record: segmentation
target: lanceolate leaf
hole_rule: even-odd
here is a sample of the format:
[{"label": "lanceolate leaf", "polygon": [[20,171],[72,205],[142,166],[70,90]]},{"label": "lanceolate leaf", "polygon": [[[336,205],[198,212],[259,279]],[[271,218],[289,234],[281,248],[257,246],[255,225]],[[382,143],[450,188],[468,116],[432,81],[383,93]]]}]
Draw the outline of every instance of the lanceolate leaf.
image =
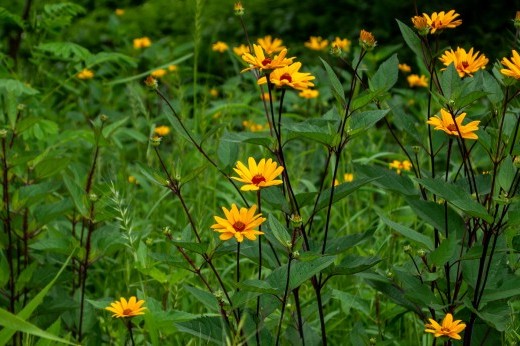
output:
[{"label": "lanceolate leaf", "polygon": [[418,232],[398,223],[394,222],[382,215],[379,215],[381,220],[388,226],[392,228],[395,231],[407,238],[425,246],[429,250],[434,250],[434,245],[430,237],[428,237]]},{"label": "lanceolate leaf", "polygon": [[330,65],[324,60],[320,58],[327,72],[327,73],[333,94],[338,101],[343,107],[346,103],[345,98],[345,93],[342,85],[336,74]]}]

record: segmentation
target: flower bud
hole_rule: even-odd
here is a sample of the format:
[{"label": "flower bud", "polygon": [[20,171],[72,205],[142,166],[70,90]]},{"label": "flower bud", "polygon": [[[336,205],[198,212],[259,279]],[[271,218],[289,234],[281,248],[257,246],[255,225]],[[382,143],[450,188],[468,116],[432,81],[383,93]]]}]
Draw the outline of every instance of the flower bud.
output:
[{"label": "flower bud", "polygon": [[426,253],[427,252],[423,249],[419,249],[417,252],[417,253],[421,258],[425,257]]},{"label": "flower bud", "polygon": [[403,252],[404,250],[405,254],[411,254],[412,252],[412,247],[409,245],[407,245],[403,247]]},{"label": "flower bud", "polygon": [[234,5],[234,12],[236,16],[243,16],[245,11],[244,12],[244,8],[241,2],[242,1],[236,1]]},{"label": "flower bud", "polygon": [[161,144],[162,138],[162,137],[155,135],[150,138],[151,144],[152,146],[157,147]]},{"label": "flower bud", "polygon": [[148,76],[145,80],[144,82],[147,87],[151,90],[155,90],[158,88],[158,84],[157,79],[156,79],[152,76]]},{"label": "flower bud", "polygon": [[377,43],[372,33],[364,30],[361,30],[359,40],[359,42],[362,48],[368,51],[373,49],[376,45]]},{"label": "flower bud", "polygon": [[515,17],[514,22],[513,20],[514,24],[515,29],[516,28],[520,28],[520,11],[517,11]]},{"label": "flower bud", "polygon": [[99,198],[98,195],[94,193],[90,193],[88,197],[90,198],[88,199],[92,202],[96,202]]},{"label": "flower bud", "polygon": [[430,30],[430,26],[429,26],[425,17],[421,16],[413,16],[411,20],[415,28],[420,35],[424,36],[428,34]]},{"label": "flower bud", "polygon": [[7,136],[8,131],[5,129],[0,129],[0,138],[6,138]]},{"label": "flower bud", "polygon": [[100,115],[100,119],[102,122],[106,122],[108,120],[108,116],[104,114],[102,114]]}]

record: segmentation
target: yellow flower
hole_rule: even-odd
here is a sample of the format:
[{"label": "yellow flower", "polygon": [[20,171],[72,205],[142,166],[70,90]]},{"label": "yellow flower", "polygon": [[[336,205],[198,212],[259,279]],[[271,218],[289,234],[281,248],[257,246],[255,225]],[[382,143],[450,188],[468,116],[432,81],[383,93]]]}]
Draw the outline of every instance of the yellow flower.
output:
[{"label": "yellow flower", "polygon": [[169,71],[173,72],[178,70],[178,66],[176,65],[169,65],[168,68]]},{"label": "yellow flower", "polygon": [[354,180],[354,176],[353,173],[345,173],[343,177],[345,182],[352,182]]},{"label": "yellow flower", "polygon": [[411,71],[411,67],[409,65],[402,63],[404,64],[398,64],[398,68],[401,72],[406,73],[412,72]]},{"label": "yellow flower", "polygon": [[151,75],[147,77],[144,82],[147,87],[151,89],[157,89],[158,87],[158,81]]},{"label": "yellow flower", "polygon": [[304,43],[305,47],[306,47],[312,50],[320,51],[324,49],[328,46],[328,40],[324,40],[321,36],[311,36],[308,41]]},{"label": "yellow flower", "polygon": [[462,121],[463,121],[467,113],[462,113],[456,117],[454,123],[452,114],[445,110],[441,108],[441,117],[439,118],[438,116],[430,117],[427,123],[431,125],[435,126],[434,130],[441,130],[445,132],[450,135],[456,136],[460,136],[467,139],[478,139],[478,136],[474,132],[478,130],[478,126],[481,121],[473,121],[465,125],[462,125]]},{"label": "yellow flower", "polygon": [[214,88],[212,88],[209,90],[209,94],[213,97],[217,97],[219,94],[219,93],[218,89]]},{"label": "yellow flower", "polygon": [[143,37],[141,38],[135,38],[133,41],[133,46],[135,49],[139,49],[143,48],[150,47],[152,43],[150,39],[147,37]]},{"label": "yellow flower", "polygon": [[466,325],[459,320],[454,321],[451,313],[448,313],[444,318],[441,325],[433,319],[429,319],[430,323],[425,325],[425,332],[434,334],[434,337],[441,337],[446,336],[457,340],[461,339],[460,333],[465,329]]},{"label": "yellow flower", "polygon": [[234,53],[238,56],[241,56],[246,53],[250,53],[250,47],[243,44],[239,45],[241,46],[235,47],[233,49]]},{"label": "yellow flower", "polygon": [[119,9],[119,8],[115,10],[115,14],[118,16],[120,16],[124,15],[125,11],[124,9]]},{"label": "yellow flower", "polygon": [[269,92],[264,92],[264,93],[260,95],[260,97],[261,99],[266,101],[270,101],[270,97]]},{"label": "yellow flower", "polygon": [[460,19],[454,20],[460,15],[457,13],[455,13],[455,10],[451,10],[446,13],[442,11],[438,13],[436,12],[432,13],[430,17],[428,14],[423,13],[423,15],[431,29],[430,33],[433,34],[438,30],[442,30],[448,28],[454,28],[462,24],[462,20]]},{"label": "yellow flower", "polygon": [[309,99],[316,98],[319,96],[319,92],[318,90],[308,89],[303,89],[298,95],[303,98]]},{"label": "yellow flower", "polygon": [[397,169],[396,170],[397,174],[401,174],[401,170],[410,171],[410,170],[412,167],[412,166],[411,162],[407,160],[403,161],[393,160],[393,162],[389,164],[389,168]]},{"label": "yellow flower", "polygon": [[364,30],[361,30],[359,40],[359,42],[363,49],[367,50],[371,50],[372,49],[376,46],[377,42],[376,43],[375,38],[372,33]]},{"label": "yellow flower", "polygon": [[274,41],[270,35],[267,35],[263,38],[259,38],[257,39],[257,43],[261,46],[267,55],[271,55],[271,54],[280,52],[284,49],[287,47],[283,46],[283,42],[281,39],[275,38]]},{"label": "yellow flower", "polygon": [[480,52],[478,50],[474,55],[472,47],[467,53],[463,48],[457,47],[456,51],[450,50],[445,52],[439,59],[446,67],[453,63],[458,73],[461,78],[466,75],[473,76],[471,75],[481,69],[484,69],[489,60],[483,54],[479,56]]},{"label": "yellow flower", "polygon": [[245,184],[240,189],[244,191],[255,191],[266,187],[283,184],[282,180],[276,179],[284,170],[284,166],[278,166],[278,164],[271,159],[262,159],[257,163],[253,157],[249,157],[248,162],[248,168],[242,162],[238,161],[236,167],[234,170],[240,177],[230,177],[233,179],[241,182]]},{"label": "yellow flower", "polygon": [[250,66],[240,72],[244,72],[256,68],[260,70],[268,70],[275,69],[286,66],[292,63],[293,58],[285,58],[287,53],[287,49],[283,49],[280,53],[273,58],[265,55],[262,47],[253,43],[253,47],[255,55],[248,53],[243,54],[242,57],[243,60],[250,64]]},{"label": "yellow flower", "polygon": [[252,132],[255,132],[262,131],[267,127],[266,125],[258,124],[253,121],[244,120],[242,123],[243,126],[247,128]]},{"label": "yellow flower", "polygon": [[243,241],[245,237],[250,240],[255,240],[257,235],[265,234],[264,233],[255,229],[261,225],[266,219],[266,218],[261,217],[261,214],[255,214],[257,206],[255,205],[248,209],[242,207],[239,211],[235,204],[232,204],[230,211],[224,207],[221,207],[225,215],[225,218],[214,216],[216,223],[211,226],[213,230],[220,233],[220,239],[225,241],[235,237],[238,243]]},{"label": "yellow flower", "polygon": [[221,53],[223,53],[228,50],[228,46],[225,42],[219,41],[218,41],[212,45],[212,50]]},{"label": "yellow flower", "polygon": [[137,180],[135,176],[130,175],[129,177],[128,175],[128,182],[131,184],[138,184]]},{"label": "yellow flower", "polygon": [[407,80],[410,87],[428,87],[428,81],[425,75],[418,76],[417,74],[412,74],[407,77]]},{"label": "yellow flower", "polygon": [[335,37],[335,40],[331,43],[332,47],[334,47],[338,49],[340,49],[345,52],[348,52],[350,49],[351,45],[351,41],[347,39],[346,38],[342,39],[338,37]]},{"label": "yellow flower", "polygon": [[[288,66],[279,68],[276,69],[269,74],[270,82],[274,85],[278,87],[290,87],[297,90],[304,90],[315,85],[310,81],[316,78],[309,73],[305,73],[299,72],[301,65],[299,61]],[[258,80],[258,85],[264,84],[268,81],[265,76]]]},{"label": "yellow flower", "polygon": [[167,70],[165,69],[158,69],[151,72],[151,76],[152,76],[156,78],[160,78],[164,76],[167,72]]},{"label": "yellow flower", "polygon": [[154,133],[158,135],[159,136],[163,137],[169,134],[170,132],[170,128],[168,126],[162,125],[164,126],[159,126],[154,129]]},{"label": "yellow flower", "polygon": [[500,72],[506,76],[508,76],[516,79],[520,79],[520,57],[519,53],[515,50],[512,50],[512,57],[510,60],[505,57],[503,58],[501,62],[504,67],[508,67],[500,70]]},{"label": "yellow flower", "polygon": [[87,79],[92,79],[94,76],[94,72],[91,70],[85,68],[85,69],[76,74],[77,78],[84,80]]},{"label": "yellow flower", "polygon": [[105,309],[114,313],[112,317],[120,318],[132,317],[139,315],[143,315],[146,308],[141,306],[146,302],[142,300],[137,301],[137,297],[133,296],[127,301],[123,296],[119,301],[112,302],[110,306],[105,308]]},{"label": "yellow flower", "polygon": [[411,18],[411,20],[416,30],[422,35],[426,35],[428,34],[430,30],[430,26],[428,23],[428,21],[425,16],[415,16]]}]

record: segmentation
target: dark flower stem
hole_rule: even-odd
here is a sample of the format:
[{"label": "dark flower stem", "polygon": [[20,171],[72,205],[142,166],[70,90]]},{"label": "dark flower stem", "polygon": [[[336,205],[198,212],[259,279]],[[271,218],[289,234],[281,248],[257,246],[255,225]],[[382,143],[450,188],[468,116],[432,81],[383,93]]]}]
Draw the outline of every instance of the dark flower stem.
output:
[{"label": "dark flower stem", "polygon": [[[260,332],[259,327],[262,321],[260,311],[261,296],[260,295],[257,297],[256,308],[256,330],[255,335],[256,337],[257,345],[260,345]],[[258,280],[260,281],[262,278],[262,238],[260,235],[258,238]],[[258,212],[260,215],[262,211],[261,208],[261,189],[257,190],[257,196]],[[262,229],[262,225],[259,225],[259,231],[263,230]]]}]

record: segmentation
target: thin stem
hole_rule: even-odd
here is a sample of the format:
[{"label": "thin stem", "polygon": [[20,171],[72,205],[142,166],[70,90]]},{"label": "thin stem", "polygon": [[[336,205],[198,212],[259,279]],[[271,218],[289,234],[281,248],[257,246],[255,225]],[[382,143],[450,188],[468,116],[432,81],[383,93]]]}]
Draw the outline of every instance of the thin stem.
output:
[{"label": "thin stem", "polygon": [[127,329],[129,333],[130,338],[132,346],[135,346],[135,343],[133,335],[133,327],[132,323],[130,319],[128,319],[128,322],[126,324]]},{"label": "thin stem", "polygon": [[9,179],[8,172],[10,168],[7,161],[6,139],[2,137],[2,159],[3,177],[2,181],[3,195],[3,199],[6,215],[4,219],[3,218],[4,228],[8,237],[7,258],[9,269],[9,284],[10,298],[9,311],[13,313],[15,312],[16,289],[15,284],[15,275],[13,263],[13,244],[11,223],[9,187]]},{"label": "thin stem", "polygon": [[[260,337],[259,326],[262,320],[260,313],[260,302],[261,298],[260,294],[257,298],[256,307],[256,337],[257,345],[260,345]],[[262,237],[259,237],[258,240],[258,280],[260,281],[262,278]],[[257,197],[258,211],[260,215],[262,211],[261,208],[261,188],[257,192]],[[260,233],[262,225],[261,225],[260,223],[259,228]]]},{"label": "thin stem", "polygon": [[293,258],[293,254],[289,252],[289,258],[287,270],[287,276],[285,286],[284,293],[281,304],[281,312],[277,330],[276,341],[276,346],[278,346],[279,345],[280,337],[282,326],[283,319],[286,306],[287,298],[289,290],[290,278],[291,265]]}]

